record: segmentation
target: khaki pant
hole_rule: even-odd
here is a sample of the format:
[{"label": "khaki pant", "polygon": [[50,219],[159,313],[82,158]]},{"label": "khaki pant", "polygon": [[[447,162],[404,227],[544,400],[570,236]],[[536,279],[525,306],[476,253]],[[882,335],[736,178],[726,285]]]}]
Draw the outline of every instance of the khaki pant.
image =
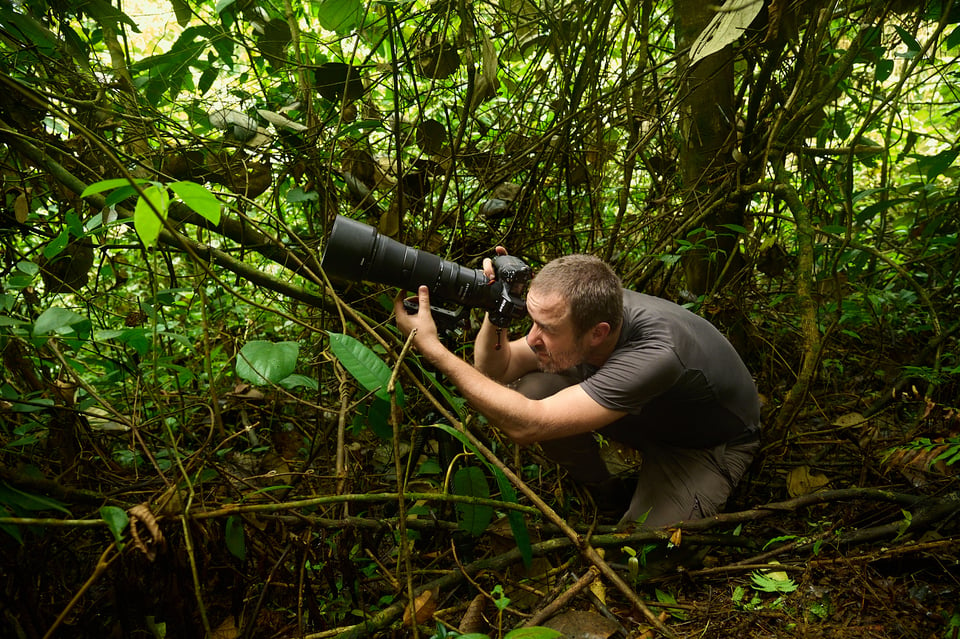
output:
[{"label": "khaki pant", "polygon": [[[720,512],[733,489],[747,469],[760,445],[759,439],[742,438],[707,448],[685,448],[652,441],[644,437],[644,420],[642,414],[627,416],[593,433],[587,433],[539,443],[545,455],[566,469],[574,480],[601,491],[628,482],[636,482],[628,505],[625,496],[621,497],[624,513],[619,524],[627,525],[642,519],[641,526],[651,528],[712,516]],[[518,391],[531,398],[544,398],[580,381],[570,376],[542,373],[532,373],[520,379],[515,385]],[[634,452],[639,453],[639,460],[635,461]]]}]

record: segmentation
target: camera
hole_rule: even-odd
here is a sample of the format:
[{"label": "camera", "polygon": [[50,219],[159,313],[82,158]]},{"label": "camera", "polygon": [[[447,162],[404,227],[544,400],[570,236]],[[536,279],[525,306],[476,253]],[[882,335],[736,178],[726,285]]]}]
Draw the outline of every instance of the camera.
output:
[{"label": "camera", "polygon": [[[348,281],[368,281],[397,287],[409,291],[415,291],[422,285],[428,286],[432,300],[454,302],[465,308],[480,308],[488,312],[491,323],[500,328],[508,326],[511,321],[526,316],[526,306],[523,296],[527,285],[532,278],[532,269],[520,259],[510,255],[497,256],[492,260],[496,279],[489,282],[482,269],[471,269],[381,235],[376,229],[353,219],[338,215],[335,220],[323,254],[321,266],[329,278]],[[456,320],[460,316],[437,308],[432,308],[434,315]],[[416,308],[408,306],[408,311]]]}]

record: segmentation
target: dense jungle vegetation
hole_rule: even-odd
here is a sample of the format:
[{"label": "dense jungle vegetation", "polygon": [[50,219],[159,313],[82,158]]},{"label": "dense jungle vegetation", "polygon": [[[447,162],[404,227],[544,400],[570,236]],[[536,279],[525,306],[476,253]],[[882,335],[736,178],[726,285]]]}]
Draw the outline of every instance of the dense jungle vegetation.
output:
[{"label": "dense jungle vegetation", "polygon": [[[4,0],[0,12],[0,630],[3,637],[504,637],[954,637],[960,633],[960,492],[955,474],[960,465],[960,165],[960,7],[950,0],[673,0],[434,0],[82,0]],[[752,370],[765,402],[763,449],[723,515],[661,531],[616,530],[583,492],[532,448],[518,449],[487,425],[401,342],[390,315],[396,289],[375,283],[330,284],[319,261],[337,214],[373,225],[385,236],[475,269],[500,244],[534,268],[559,255],[587,251],[611,262],[627,286],[684,303],[722,328]],[[480,314],[473,308],[446,338],[467,359]]]}]

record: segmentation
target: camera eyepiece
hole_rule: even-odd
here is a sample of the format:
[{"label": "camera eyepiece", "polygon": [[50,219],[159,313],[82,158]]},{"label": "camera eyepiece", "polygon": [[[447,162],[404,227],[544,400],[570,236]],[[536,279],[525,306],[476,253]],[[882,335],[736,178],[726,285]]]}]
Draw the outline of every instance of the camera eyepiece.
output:
[{"label": "camera eyepiece", "polygon": [[529,266],[513,256],[499,256],[493,260],[497,279],[489,283],[482,269],[470,269],[427,252],[410,247],[380,234],[375,228],[343,216],[337,215],[324,251],[321,266],[329,278],[347,281],[369,281],[397,287],[409,291],[415,291],[422,285],[428,286],[433,300],[454,302],[466,307],[482,308],[488,312],[492,323],[500,328],[508,325],[511,320],[525,316],[526,306],[522,296],[526,285],[533,276]]}]

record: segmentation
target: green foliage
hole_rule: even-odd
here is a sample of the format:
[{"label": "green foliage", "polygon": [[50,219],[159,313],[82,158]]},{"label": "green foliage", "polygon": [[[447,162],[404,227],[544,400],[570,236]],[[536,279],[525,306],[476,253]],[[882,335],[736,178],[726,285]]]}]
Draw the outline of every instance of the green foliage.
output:
[{"label": "green foliage", "polygon": [[766,572],[754,571],[751,576],[751,586],[756,590],[760,592],[779,593],[783,594],[792,592],[796,590],[798,586],[785,573],[779,572]]},{"label": "green foliage", "polygon": [[[532,626],[513,629],[502,636],[502,639],[556,639],[564,635],[560,632],[551,628],[536,626]],[[440,626],[437,633],[431,636],[431,639],[491,639],[490,635],[482,633],[459,633],[447,631],[444,626]],[[495,602],[501,600],[495,598]]]},{"label": "green foliage", "polygon": [[253,340],[244,345],[239,352],[236,368],[238,376],[254,384],[277,384],[291,375],[295,369],[300,346],[297,342],[271,342],[263,340]]},{"label": "green foliage", "polygon": [[[475,466],[467,466],[457,470],[453,478],[453,490],[457,494],[487,499],[491,496],[486,477],[481,469]],[[456,506],[459,524],[462,529],[475,536],[482,534],[492,520],[494,512],[491,506],[471,503],[457,502]]]},{"label": "green foliage", "polygon": [[226,547],[232,555],[241,561],[246,561],[246,538],[242,519],[238,516],[231,516],[226,519],[225,526],[225,539]]},{"label": "green foliage", "polygon": [[[516,491],[514,487],[507,478],[503,471],[485,459],[465,435],[459,431],[445,424],[434,424],[433,428],[438,428],[462,443],[465,448],[471,452],[482,462],[494,477],[499,487],[502,499],[508,503],[518,503]],[[532,552],[530,536],[523,518],[522,514],[512,509],[507,515],[515,541],[525,565],[529,565],[532,560]]]},{"label": "green foliage", "polygon": [[130,521],[126,511],[116,506],[104,506],[100,508],[100,515],[110,531],[120,548],[122,549],[124,532],[129,525]]},{"label": "green foliage", "polygon": [[[5,482],[0,482],[0,516],[25,517],[30,517],[40,512],[47,511],[56,511],[70,516],[70,512],[63,503],[51,498],[25,492]],[[0,524],[1,529],[22,544],[24,540],[17,525]]]},{"label": "green foliage", "polygon": [[[738,343],[764,391],[793,385],[801,362],[818,361],[819,382],[872,402],[889,395],[890,385],[908,378],[937,406],[957,397],[956,312],[958,305],[958,77],[953,68],[960,41],[960,14],[935,1],[920,9],[865,3],[820,21],[785,15],[779,28],[758,38],[730,28],[744,11],[717,14],[718,40],[736,59],[706,95],[693,90],[674,44],[691,19],[668,3],[465,3],[372,3],[338,0],[294,4],[177,0],[138,16],[124,3],[0,2],[0,355],[0,465],[28,468],[136,503],[182,468],[197,478],[197,505],[331,493],[337,452],[345,465],[335,488],[392,493],[393,479],[370,471],[371,452],[398,429],[438,422],[437,406],[415,388],[425,388],[464,422],[473,416],[456,388],[422,362],[397,370],[398,424],[390,413],[395,333],[383,329],[394,293],[369,284],[337,285],[335,301],[317,264],[329,223],[337,213],[370,222],[396,239],[472,267],[501,244],[536,267],[559,255],[586,251],[609,259],[629,286],[685,302],[746,343]],[[312,577],[336,595],[315,605],[333,622],[347,622],[359,603],[379,605],[344,575],[356,566],[369,585],[378,570],[362,541],[342,531],[303,542]],[[517,502],[516,488],[453,427],[441,427],[475,455],[452,476],[455,493]],[[232,516],[204,540],[249,561],[277,538]],[[0,511],[12,517],[76,507],[0,484]],[[960,452],[956,437],[911,442],[930,464],[956,467]],[[784,596],[784,582],[764,580],[742,589],[738,606],[766,606],[763,595]],[[478,535],[493,514],[489,506],[457,505],[459,527]],[[531,542],[523,517],[510,510],[511,531],[528,562]],[[83,515],[104,520],[117,540],[123,531],[121,511],[109,507]],[[52,603],[81,585],[66,582],[36,596]],[[801,325],[806,304],[813,316],[812,332]],[[4,525],[4,532],[28,543],[20,528]],[[344,382],[341,366],[364,393]],[[536,489],[541,474],[522,475]],[[694,131],[701,120],[716,131]]]},{"label": "green foliage", "polygon": [[[330,349],[347,371],[351,373],[364,389],[374,394],[383,401],[389,401],[390,397],[388,390],[390,380],[392,373],[390,369],[378,355],[358,340],[348,335],[337,333],[328,334],[330,342]],[[403,393],[399,384],[396,388],[396,395],[398,404],[403,405]]]}]

